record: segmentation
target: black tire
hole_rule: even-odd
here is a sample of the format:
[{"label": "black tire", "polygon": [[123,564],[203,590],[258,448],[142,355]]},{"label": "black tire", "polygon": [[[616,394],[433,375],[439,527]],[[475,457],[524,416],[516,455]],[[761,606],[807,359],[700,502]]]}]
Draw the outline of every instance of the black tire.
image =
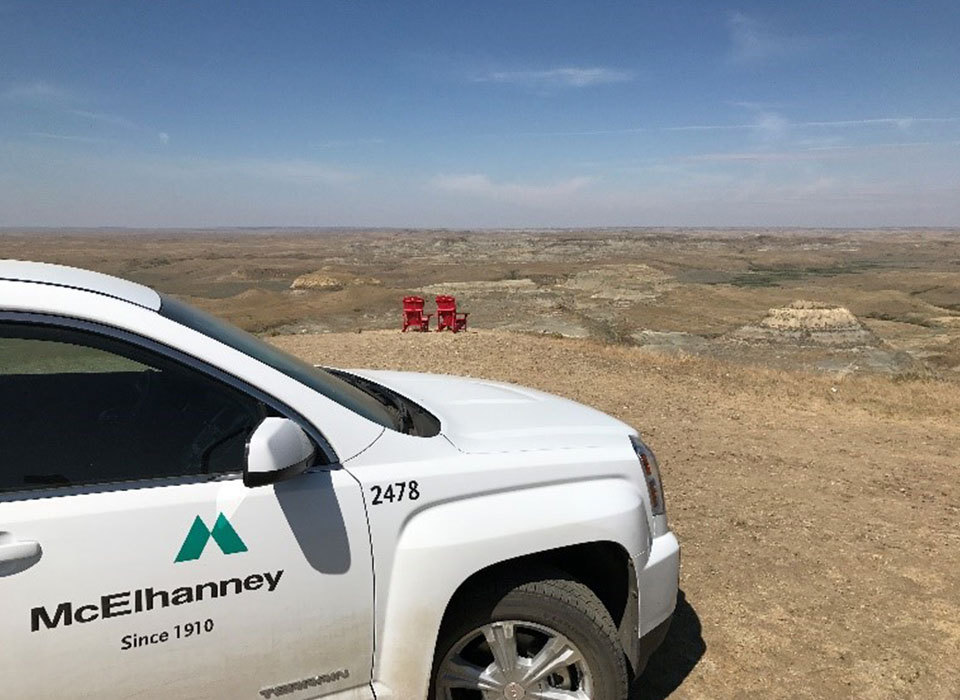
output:
[{"label": "black tire", "polygon": [[429,699],[434,700],[442,697],[437,691],[437,674],[448,653],[467,636],[492,622],[503,621],[524,621],[552,629],[566,637],[580,651],[590,676],[592,686],[590,696],[592,700],[627,700],[629,671],[616,626],[603,604],[588,587],[558,571],[549,571],[532,578],[509,581],[496,580],[472,587],[457,596],[440,632],[434,660]]}]

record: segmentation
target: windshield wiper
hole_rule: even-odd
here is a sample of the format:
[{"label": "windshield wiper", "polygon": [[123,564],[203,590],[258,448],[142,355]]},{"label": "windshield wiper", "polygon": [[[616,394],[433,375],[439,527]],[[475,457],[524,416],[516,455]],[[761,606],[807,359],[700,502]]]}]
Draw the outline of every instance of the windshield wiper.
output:
[{"label": "windshield wiper", "polygon": [[379,402],[392,413],[395,421],[395,429],[399,432],[413,435],[416,431],[416,426],[413,417],[405,401],[397,394],[369,380],[338,370],[326,369],[331,373],[359,389]]},{"label": "windshield wiper", "polygon": [[410,434],[414,434],[415,425],[412,414],[404,402],[400,401],[394,401],[397,412],[397,414],[400,424],[398,429],[402,432]]}]

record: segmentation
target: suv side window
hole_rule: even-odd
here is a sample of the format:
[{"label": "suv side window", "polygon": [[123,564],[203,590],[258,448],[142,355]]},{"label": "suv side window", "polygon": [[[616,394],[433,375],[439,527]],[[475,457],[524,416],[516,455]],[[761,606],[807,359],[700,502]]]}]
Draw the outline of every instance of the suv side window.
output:
[{"label": "suv side window", "polygon": [[271,412],[264,403],[197,370],[158,353],[118,339],[75,328],[30,323],[0,322],[0,493],[68,485],[88,484],[243,471],[245,443],[253,429]]}]

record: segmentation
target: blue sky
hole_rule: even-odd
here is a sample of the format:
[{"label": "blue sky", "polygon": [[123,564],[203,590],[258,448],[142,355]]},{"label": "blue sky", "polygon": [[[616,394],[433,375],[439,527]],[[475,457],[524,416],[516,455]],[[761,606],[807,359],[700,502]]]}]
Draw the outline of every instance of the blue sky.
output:
[{"label": "blue sky", "polygon": [[690,226],[960,226],[960,2],[844,0],[840,2],[442,2],[56,2],[0,0],[0,226],[392,226],[481,227],[665,225]]}]

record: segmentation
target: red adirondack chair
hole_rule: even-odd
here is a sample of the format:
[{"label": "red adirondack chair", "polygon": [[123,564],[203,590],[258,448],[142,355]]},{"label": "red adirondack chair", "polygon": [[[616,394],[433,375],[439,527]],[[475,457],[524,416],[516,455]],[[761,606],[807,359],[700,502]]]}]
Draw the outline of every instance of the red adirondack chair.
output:
[{"label": "red adirondack chair", "polygon": [[428,331],[429,327],[430,319],[433,314],[423,314],[425,302],[423,298],[418,296],[407,296],[403,298],[403,310],[402,333],[411,327],[417,331]]},{"label": "red adirondack chair", "polygon": [[467,323],[468,312],[458,312],[456,308],[456,302],[454,297],[449,295],[438,295],[435,299],[437,307],[438,324],[437,331],[448,329],[454,332],[465,330]]}]

